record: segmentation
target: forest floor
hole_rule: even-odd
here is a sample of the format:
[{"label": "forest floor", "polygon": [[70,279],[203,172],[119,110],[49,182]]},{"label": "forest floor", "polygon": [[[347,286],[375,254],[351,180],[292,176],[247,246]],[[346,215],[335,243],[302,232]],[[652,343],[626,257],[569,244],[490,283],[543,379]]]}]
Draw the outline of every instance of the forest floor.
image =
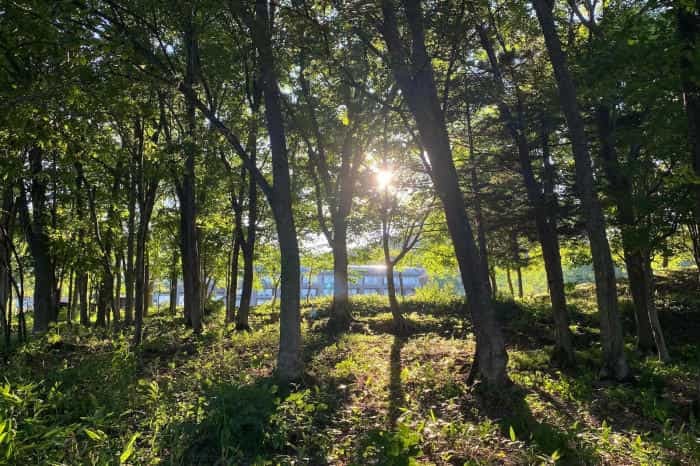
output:
[{"label": "forest floor", "polygon": [[[565,372],[549,364],[551,326],[545,298],[498,302],[498,312],[506,331],[512,387],[498,392],[464,384],[474,347],[470,326],[460,317],[458,301],[417,302],[409,299],[404,303],[413,331],[404,338],[391,334],[391,317],[381,298],[360,298],[353,305],[357,320],[350,332],[332,338],[323,331],[323,320],[304,320],[306,375],[298,385],[282,390],[272,378],[278,331],[268,309],[258,309],[252,333],[233,333],[224,325],[222,312],[210,313],[205,333],[197,338],[185,330],[180,319],[162,314],[148,317],[144,344],[137,352],[130,348],[128,331],[86,329],[60,324],[47,335],[18,348],[3,371],[6,382],[0,391],[0,464],[269,464],[398,465],[421,464],[455,465],[488,464],[700,464],[700,424],[691,412],[700,372],[700,291],[693,279],[678,275],[659,279],[659,307],[673,361],[668,366],[634,352],[632,338],[627,345],[635,380],[624,384],[603,383],[596,378],[600,353],[592,287],[579,286],[569,294],[579,367]],[[622,300],[627,334],[635,332],[630,304]],[[325,303],[311,303],[303,311],[321,307]]]}]

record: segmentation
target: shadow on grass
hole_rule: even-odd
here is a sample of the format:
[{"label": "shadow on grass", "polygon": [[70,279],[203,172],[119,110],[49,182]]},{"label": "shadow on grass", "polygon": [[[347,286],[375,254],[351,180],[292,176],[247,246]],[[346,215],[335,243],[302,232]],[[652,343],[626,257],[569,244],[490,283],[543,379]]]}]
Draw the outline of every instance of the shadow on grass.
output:
[{"label": "shadow on grass", "polygon": [[404,392],[401,380],[402,365],[401,358],[401,351],[406,342],[406,339],[398,336],[394,336],[390,354],[390,367],[389,392],[389,403],[388,412],[389,428],[395,429],[405,403],[404,400]]},{"label": "shadow on grass", "polygon": [[522,442],[539,457],[552,458],[556,455],[560,457],[565,464],[597,464],[600,459],[594,449],[578,445],[574,433],[564,430],[544,420],[538,419],[534,416],[526,398],[527,391],[521,387],[517,385],[495,392],[484,385],[478,385],[474,391],[474,401],[478,412],[496,422],[502,435],[511,440]]}]

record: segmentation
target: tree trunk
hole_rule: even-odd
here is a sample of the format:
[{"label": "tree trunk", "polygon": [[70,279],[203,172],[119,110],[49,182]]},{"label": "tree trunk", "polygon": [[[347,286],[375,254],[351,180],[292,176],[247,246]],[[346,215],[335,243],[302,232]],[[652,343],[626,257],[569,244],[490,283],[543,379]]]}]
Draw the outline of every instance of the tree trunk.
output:
[{"label": "tree trunk", "polygon": [[352,319],[349,308],[348,275],[347,229],[347,224],[345,219],[334,219],[334,234],[332,246],[333,261],[334,283],[333,304],[329,323],[329,327],[337,331],[347,329]]},{"label": "tree trunk", "polygon": [[50,240],[46,230],[48,222],[46,208],[46,182],[43,175],[42,159],[43,151],[36,147],[29,150],[29,159],[31,175],[31,197],[32,213],[30,221],[27,196],[23,189],[21,202],[22,218],[34,264],[35,285],[34,290],[34,316],[33,333],[43,333],[48,331],[49,323],[53,320],[56,313],[55,306],[54,286],[55,280],[50,251]]},{"label": "tree trunk", "polygon": [[648,286],[645,288],[648,294],[646,298],[648,314],[652,329],[652,332],[657,349],[659,360],[663,362],[669,362],[671,358],[666,345],[657,310],[654,299],[654,282],[651,256],[648,252],[644,255],[645,259],[644,268]]},{"label": "tree trunk", "polygon": [[135,280],[135,331],[134,342],[136,346],[141,343],[143,331],[143,320],[145,313],[145,309],[147,297],[147,284],[146,261],[145,252],[147,237],[148,222],[144,223],[143,218],[140,219],[136,243]]},{"label": "tree trunk", "polygon": [[235,319],[235,313],[236,299],[238,280],[239,260],[241,245],[241,243],[237,229],[234,235],[233,248],[230,264],[230,269],[229,273],[230,277],[227,293],[226,320],[227,323],[232,323]]},{"label": "tree trunk", "polygon": [[523,299],[524,295],[523,286],[522,274],[520,265],[516,269],[517,278],[518,284],[518,294],[520,299]]},{"label": "tree trunk", "polygon": [[255,17],[255,45],[259,52],[259,65],[265,105],[265,117],[270,140],[270,149],[272,157],[273,189],[269,199],[276,226],[281,256],[281,295],[280,318],[280,341],[277,365],[278,377],[285,382],[297,379],[301,376],[303,365],[301,357],[301,347],[302,343],[300,315],[300,263],[297,236],[293,215],[291,186],[286,139],[277,78],[275,72],[268,7],[266,0],[256,0]]},{"label": "tree trunk", "polygon": [[647,300],[648,294],[646,288],[647,287],[644,260],[639,251],[633,251],[623,246],[625,259],[630,289],[633,301],[636,327],[637,331],[637,349],[643,353],[655,352],[655,345],[650,322],[647,310],[648,305]]},{"label": "tree trunk", "polygon": [[388,220],[385,215],[382,222],[383,232],[382,239],[387,285],[387,291],[391,314],[392,314],[394,328],[398,335],[405,332],[406,328],[406,323],[404,318],[402,315],[396,295],[396,292],[394,280],[394,264],[390,254],[389,243],[388,226],[387,224]]},{"label": "tree trunk", "polygon": [[145,280],[146,288],[145,286],[144,308],[143,315],[145,317],[149,315],[153,300],[154,282],[151,274],[150,267],[150,261],[148,251],[146,251],[145,262]]},{"label": "tree trunk", "polygon": [[177,253],[176,248],[173,248],[173,252],[172,261],[170,265],[169,295],[169,312],[171,316],[175,316],[177,310],[178,288],[178,257]]},{"label": "tree trunk", "polygon": [[561,104],[569,129],[575,164],[576,186],[580,199],[590,245],[596,284],[596,291],[601,327],[601,341],[603,349],[603,364],[600,375],[604,378],[610,377],[619,380],[628,379],[630,372],[624,351],[624,343],[617,299],[616,281],[612,259],[605,229],[605,219],[594,188],[592,169],[584,125],[578,106],[575,85],[569,71],[566,57],[562,49],[552,14],[551,5],[545,0],[532,0],[543,33],[559,90]]},{"label": "tree trunk", "polygon": [[507,355],[503,338],[490,296],[488,281],[484,275],[480,257],[471,228],[453,159],[444,117],[437,94],[431,63],[425,48],[422,11],[419,0],[405,0],[406,14],[413,43],[411,65],[407,64],[404,45],[400,37],[392,0],[383,0],[382,5],[384,20],[381,30],[389,48],[392,68],[410,109],[416,121],[420,136],[430,159],[433,181],[444,208],[449,232],[452,240],[468,300],[474,326],[477,346],[475,368],[485,381],[494,385],[504,385],[509,381],[506,373]]},{"label": "tree trunk", "polygon": [[[250,330],[249,321],[249,316],[253,285],[253,276],[254,272],[253,263],[254,258],[252,249],[251,248],[253,245],[248,244],[242,248],[243,256],[243,272],[241,296],[238,309],[236,316],[236,330]],[[247,240],[250,241],[250,235]]]},{"label": "tree trunk", "polygon": [[[486,229],[481,202],[481,193],[478,176],[476,154],[472,128],[471,109],[468,101],[466,104],[466,114],[467,132],[470,160],[470,179],[474,202],[475,218],[477,230],[477,238],[482,271],[486,282],[489,283],[489,271],[488,248],[486,233]],[[489,291],[495,298],[495,292]]]},{"label": "tree trunk", "polygon": [[121,261],[118,253],[115,257],[114,270],[115,279],[116,283],[113,292],[113,324],[117,324],[121,319],[121,298],[122,275],[121,268]]},{"label": "tree trunk", "polygon": [[78,290],[80,301],[79,311],[80,315],[80,324],[86,327],[90,325],[89,311],[88,290],[88,276],[87,272],[81,272],[79,275],[79,281]]},{"label": "tree trunk", "polygon": [[[186,95],[187,142],[185,146],[185,161],[183,178],[178,194],[180,198],[180,231],[183,275],[184,297],[184,309],[186,324],[192,328],[195,333],[200,333],[202,329],[202,297],[200,270],[201,265],[198,244],[196,220],[197,216],[196,208],[195,163],[197,149],[195,145],[196,125],[194,96]],[[187,55],[187,71],[185,75],[186,84],[190,89],[194,83],[196,66],[196,34],[191,19],[185,31],[185,43]]]},{"label": "tree trunk", "polygon": [[98,305],[96,319],[96,325],[100,327],[106,327],[107,321],[106,322],[110,302],[112,298],[111,287],[108,282],[110,281],[108,279],[104,274],[101,279],[100,288],[98,292]]},{"label": "tree trunk", "polygon": [[127,237],[127,246],[125,270],[125,323],[130,326],[133,320],[134,306],[134,299],[135,273],[134,256],[136,229],[136,182],[133,165],[132,163],[132,168],[128,206]]},{"label": "tree trunk", "polygon": [[506,267],[506,276],[510,294],[513,299],[515,297],[513,284],[511,276],[511,272],[510,267]]},{"label": "tree trunk", "polygon": [[15,195],[13,187],[9,183],[3,188],[2,195],[2,204],[0,212],[0,316],[2,319],[3,332],[5,336],[6,349],[9,349],[10,341],[12,311],[11,272],[11,247],[13,239],[12,234],[15,213],[14,206]]}]

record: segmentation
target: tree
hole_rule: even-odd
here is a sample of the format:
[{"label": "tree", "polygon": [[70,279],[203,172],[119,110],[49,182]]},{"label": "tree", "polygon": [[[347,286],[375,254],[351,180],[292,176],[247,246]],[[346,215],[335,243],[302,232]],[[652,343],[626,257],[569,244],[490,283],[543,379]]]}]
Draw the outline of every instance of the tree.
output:
[{"label": "tree", "polygon": [[575,162],[576,186],[580,198],[593,260],[596,285],[596,294],[601,326],[601,341],[603,348],[603,365],[601,369],[601,377],[609,377],[619,380],[627,379],[630,372],[624,351],[622,328],[617,299],[616,281],[611,253],[605,230],[605,220],[594,185],[590,154],[583,120],[578,107],[576,87],[568,67],[567,59],[558,36],[552,12],[552,5],[543,0],[532,0],[542,30],[559,91],[560,103],[569,128],[572,150]]},{"label": "tree", "polygon": [[418,128],[422,143],[428,153],[433,181],[445,211],[448,227],[453,243],[475,328],[477,348],[474,364],[475,372],[481,375],[487,383],[502,385],[508,380],[506,373],[507,356],[504,343],[491,300],[487,277],[483,276],[479,254],[464,205],[463,197],[453,159],[443,113],[440,107],[431,64],[426,48],[421,5],[418,0],[404,0],[404,9],[411,42],[410,57],[400,36],[395,4],[389,0],[381,2],[383,21],[379,27],[389,52],[389,63]]}]

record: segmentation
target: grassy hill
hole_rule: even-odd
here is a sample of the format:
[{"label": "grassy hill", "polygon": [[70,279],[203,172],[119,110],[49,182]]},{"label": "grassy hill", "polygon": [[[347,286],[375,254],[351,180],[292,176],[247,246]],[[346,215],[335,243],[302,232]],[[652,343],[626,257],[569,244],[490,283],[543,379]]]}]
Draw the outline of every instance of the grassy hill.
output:
[{"label": "grassy hill", "polygon": [[[658,302],[674,362],[664,366],[653,358],[635,354],[631,338],[627,348],[635,376],[627,385],[597,381],[599,345],[591,288],[578,287],[570,298],[579,367],[560,371],[549,364],[550,326],[546,303],[536,300],[497,303],[509,346],[511,388],[501,392],[464,384],[475,346],[469,323],[461,317],[459,302],[440,295],[429,301],[410,300],[404,303],[413,330],[404,338],[391,334],[391,316],[382,298],[360,298],[353,303],[356,322],[349,333],[331,337],[323,329],[326,301],[306,305],[304,326],[306,377],[288,390],[277,385],[272,375],[277,341],[275,314],[268,308],[257,308],[253,333],[234,333],[224,325],[222,312],[210,313],[204,335],[195,338],[176,317],[161,314],[148,317],[143,347],[132,351],[127,330],[108,331],[60,325],[15,351],[4,364],[0,404],[0,464],[312,464],[397,465],[420,464],[700,464],[700,426],[692,411],[700,367],[700,294],[693,280],[680,276],[660,278]],[[623,304],[628,335],[635,329],[630,305]],[[319,319],[307,318],[312,307]]]}]

